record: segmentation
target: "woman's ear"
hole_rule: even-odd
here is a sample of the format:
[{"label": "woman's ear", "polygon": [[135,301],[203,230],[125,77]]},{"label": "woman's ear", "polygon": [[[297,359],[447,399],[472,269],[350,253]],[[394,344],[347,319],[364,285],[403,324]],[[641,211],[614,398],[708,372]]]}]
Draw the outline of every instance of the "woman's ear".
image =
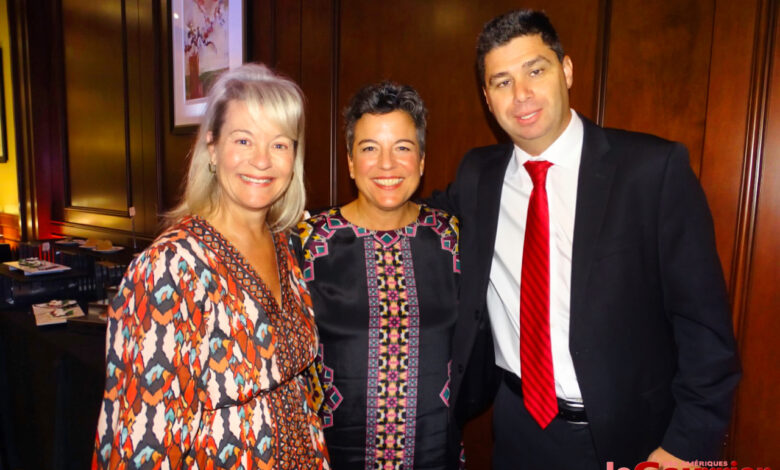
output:
[{"label": "woman's ear", "polygon": [[348,167],[350,178],[354,180],[355,179],[354,170],[354,164],[352,156],[348,153]]},{"label": "woman's ear", "polygon": [[210,131],[208,131],[205,138],[206,142],[206,146],[211,158],[211,162],[215,164],[216,153],[215,148],[215,144],[213,140],[213,133]]}]

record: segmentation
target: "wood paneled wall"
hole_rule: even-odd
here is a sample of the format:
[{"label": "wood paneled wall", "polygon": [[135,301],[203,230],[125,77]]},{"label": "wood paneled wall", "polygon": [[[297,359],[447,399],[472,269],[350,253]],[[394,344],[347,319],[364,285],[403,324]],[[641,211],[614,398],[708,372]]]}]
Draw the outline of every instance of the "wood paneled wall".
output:
[{"label": "wood paneled wall", "polygon": [[132,226],[127,208],[136,207],[135,229],[142,234],[154,234],[157,224],[158,193],[157,172],[159,132],[157,123],[160,98],[159,33],[155,31],[158,14],[153,1],[85,2],[76,0],[42,1],[33,6],[26,1],[9,0],[15,44],[14,58],[19,94],[15,97],[22,131],[19,155],[24,157],[23,180],[25,210],[23,216],[29,239],[58,234],[107,237],[128,244]]},{"label": "wood paneled wall", "polygon": [[[778,353],[772,346],[780,329],[779,302],[775,279],[780,255],[773,236],[780,228],[780,154],[780,75],[778,55],[778,0],[529,0],[520,6],[547,10],[575,67],[571,106],[586,116],[605,125],[653,133],[685,143],[712,207],[719,251],[732,298],[734,318],[745,374],[738,395],[733,428],[724,455],[746,466],[780,466],[775,446],[780,439],[780,415]],[[22,223],[28,238],[54,233],[102,235],[127,243],[129,224],[125,209],[132,204],[140,211],[135,225],[148,241],[157,232],[157,215],[176,203],[193,133],[171,130],[169,1],[82,2],[74,0],[40,0],[33,9],[25,0],[9,0],[15,80],[21,191],[23,204]],[[475,38],[485,21],[519,4],[508,0],[398,0],[390,3],[364,0],[246,0],[248,58],[268,62],[300,83],[307,97],[307,170],[310,208],[345,203],[356,195],[347,175],[341,112],[351,94],[364,84],[389,79],[411,84],[420,91],[430,110],[425,174],[420,191],[422,195],[443,187],[454,177],[461,155],[470,148],[506,139],[485,107],[474,70]],[[489,468],[489,416],[471,424],[466,437],[471,468]]]},{"label": "wood paneled wall", "polygon": [[[574,85],[571,92],[572,106],[584,115],[605,125],[656,134],[686,144],[692,168],[699,175],[712,207],[719,252],[733,302],[734,320],[746,376],[738,395],[734,424],[723,453],[745,465],[780,466],[774,447],[780,433],[770,429],[780,418],[776,389],[780,384],[777,352],[770,346],[778,328],[778,296],[774,280],[779,254],[772,235],[780,221],[780,206],[775,183],[778,173],[771,158],[780,112],[776,104],[780,78],[770,66],[776,67],[777,1],[679,0],[526,1],[523,5],[548,11],[574,64]],[[460,157],[469,148],[506,139],[485,108],[473,69],[475,38],[483,23],[495,15],[517,6],[516,2],[473,2],[466,0],[371,2],[352,0],[318,0],[314,2],[272,2],[276,23],[274,51],[270,55],[277,67],[299,81],[309,99],[308,167],[311,207],[346,203],[356,194],[348,178],[340,112],[351,94],[364,84],[387,78],[416,86],[430,108],[426,173],[420,192],[424,195],[452,180]],[[489,468],[489,416],[472,422],[465,437],[471,468]]]}]

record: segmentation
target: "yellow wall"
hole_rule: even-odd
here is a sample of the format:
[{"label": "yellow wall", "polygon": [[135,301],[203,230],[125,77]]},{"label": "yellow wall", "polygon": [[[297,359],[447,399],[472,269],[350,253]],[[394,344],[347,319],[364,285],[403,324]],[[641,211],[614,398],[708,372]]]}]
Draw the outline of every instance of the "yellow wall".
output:
[{"label": "yellow wall", "polygon": [[15,129],[13,119],[13,95],[11,65],[11,52],[9,26],[7,7],[7,0],[0,0],[0,48],[2,48],[2,55],[3,69],[2,84],[4,88],[5,102],[5,113],[7,148],[8,159],[7,163],[0,163],[0,212],[19,214],[19,206],[17,176],[17,161],[15,135]]}]

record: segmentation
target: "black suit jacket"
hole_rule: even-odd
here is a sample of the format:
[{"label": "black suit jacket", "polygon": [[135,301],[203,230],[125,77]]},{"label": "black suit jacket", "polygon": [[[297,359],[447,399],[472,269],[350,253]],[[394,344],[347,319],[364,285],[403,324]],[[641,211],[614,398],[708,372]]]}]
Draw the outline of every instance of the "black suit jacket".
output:
[{"label": "black suit jacket", "polygon": [[[599,459],[629,466],[644,460],[658,445],[682,459],[716,458],[730,418],[732,396],[740,375],[724,280],[715,246],[711,216],[699,182],[689,166],[687,152],[683,145],[648,135],[598,127],[583,117],[584,141],[579,172],[573,245],[571,288],[570,349]],[[494,248],[503,177],[514,148],[509,144],[473,149],[463,157],[456,179],[445,192],[434,195],[431,202],[461,217],[460,249],[462,273],[458,323],[455,328],[451,391],[454,415],[460,425],[492,401],[498,379],[485,300]]]}]

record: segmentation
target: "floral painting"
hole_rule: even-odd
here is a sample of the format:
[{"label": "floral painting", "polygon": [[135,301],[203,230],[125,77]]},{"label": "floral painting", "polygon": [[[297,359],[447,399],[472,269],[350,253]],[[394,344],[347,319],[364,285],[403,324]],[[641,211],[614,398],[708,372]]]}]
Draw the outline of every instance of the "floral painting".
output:
[{"label": "floral painting", "polygon": [[224,71],[237,66],[243,62],[243,13],[241,0],[171,0],[173,75],[173,127],[196,125],[205,108],[205,99],[214,80]]},{"label": "floral painting", "polygon": [[183,2],[183,19],[186,30],[185,40],[183,46],[187,61],[185,85],[185,95],[187,100],[202,98],[207,94],[214,77],[229,67],[228,42],[227,30],[228,0],[195,0],[191,2]]}]

